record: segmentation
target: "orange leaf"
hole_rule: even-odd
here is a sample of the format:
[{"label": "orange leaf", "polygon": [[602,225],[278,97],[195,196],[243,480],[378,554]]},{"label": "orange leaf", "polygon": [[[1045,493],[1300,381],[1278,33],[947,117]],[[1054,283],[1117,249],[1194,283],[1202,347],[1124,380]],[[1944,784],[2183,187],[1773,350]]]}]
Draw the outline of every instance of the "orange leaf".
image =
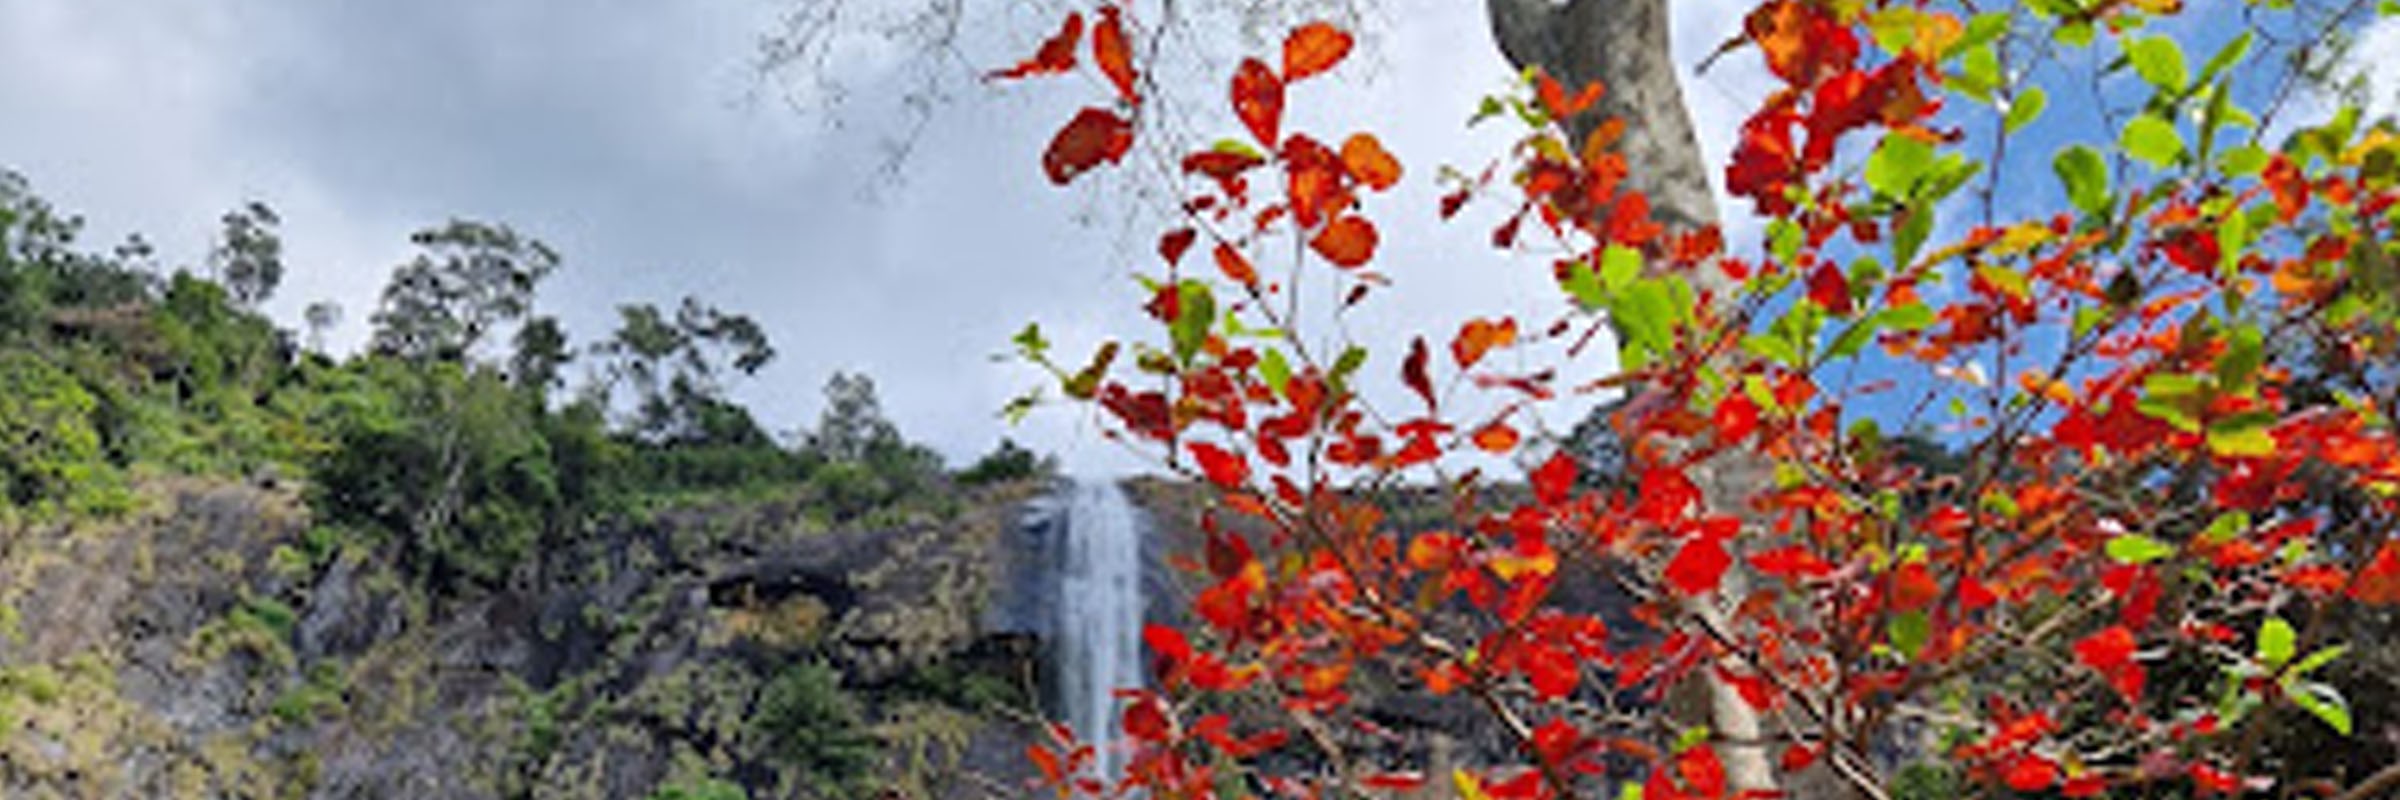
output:
[{"label": "orange leaf", "polygon": [[1519,433],[1503,421],[1495,420],[1477,431],[1472,437],[1474,444],[1487,452],[1495,454],[1504,454],[1514,449],[1518,444],[1521,438]]},{"label": "orange leaf", "polygon": [[1252,57],[1241,62],[1231,83],[1230,98],[1237,116],[1258,141],[1270,150],[1276,148],[1279,137],[1280,116],[1283,108],[1283,82],[1264,63]]},{"label": "orange leaf", "polygon": [[1135,86],[1136,74],[1131,62],[1131,49],[1122,24],[1120,10],[1114,6],[1103,6],[1100,10],[1100,20],[1093,28],[1093,55],[1095,63],[1128,103],[1139,103],[1139,97]]},{"label": "orange leaf", "polygon": [[1240,284],[1247,286],[1257,283],[1256,271],[1248,260],[1229,244],[1220,242],[1214,250],[1215,261],[1220,270],[1228,279]]},{"label": "orange leaf", "polygon": [[1050,749],[1037,743],[1027,745],[1027,757],[1035,764],[1045,780],[1046,784],[1057,784],[1063,781],[1063,770],[1057,754]]},{"label": "orange leaf", "polygon": [[1335,265],[1346,268],[1355,268],[1368,262],[1373,256],[1379,236],[1372,222],[1355,215],[1347,215],[1334,220],[1309,242],[1312,249]]},{"label": "orange leaf", "polygon": [[1385,150],[1373,135],[1365,133],[1351,135],[1343,144],[1340,153],[1343,164],[1351,177],[1377,191],[1385,190],[1396,184],[1401,175],[1401,167],[1398,161]]},{"label": "orange leaf", "polygon": [[1075,64],[1075,51],[1083,31],[1083,18],[1079,12],[1071,12],[1055,35],[1043,43],[1034,56],[1011,67],[986,74],[988,79],[1018,79],[1032,76],[1062,73],[1071,70]]},{"label": "orange leaf", "polygon": [[1284,66],[1283,73],[1285,81],[1297,81],[1323,72],[1333,67],[1345,57],[1353,45],[1352,35],[1328,23],[1319,21],[1305,24],[1295,29],[1288,35],[1283,48]]},{"label": "orange leaf", "polygon": [[1596,81],[1587,83],[1571,98],[1566,95],[1563,85],[1548,75],[1542,75],[1537,83],[1537,96],[1551,118],[1561,120],[1580,114],[1598,100],[1603,90],[1602,84]]},{"label": "orange leaf", "polygon": [[1472,367],[1491,349],[1508,346],[1515,341],[1517,331],[1515,321],[1510,318],[1503,318],[1496,322],[1479,319],[1471,320],[1463,325],[1451,344],[1451,350],[1455,360],[1462,369]]},{"label": "orange leaf", "polygon": [[1087,106],[1055,135],[1043,158],[1043,167],[1048,177],[1054,184],[1065,185],[1084,172],[1104,161],[1111,163],[1119,161],[1131,147],[1133,133],[1130,123],[1110,110]]}]

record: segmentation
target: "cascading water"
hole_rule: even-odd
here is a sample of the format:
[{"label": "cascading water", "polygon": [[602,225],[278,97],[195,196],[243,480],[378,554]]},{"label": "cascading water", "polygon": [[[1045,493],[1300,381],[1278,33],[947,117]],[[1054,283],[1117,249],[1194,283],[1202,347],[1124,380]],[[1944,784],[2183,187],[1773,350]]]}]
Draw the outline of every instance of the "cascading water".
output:
[{"label": "cascading water", "polygon": [[1122,755],[1113,745],[1118,737],[1116,690],[1142,685],[1140,630],[1142,622],[1142,518],[1120,487],[1114,481],[1086,481],[1073,486],[1067,509],[1064,561],[1060,574],[1059,624],[1055,628],[1057,665],[1063,709],[1078,738],[1099,745],[1098,773],[1111,781],[1119,775]]}]

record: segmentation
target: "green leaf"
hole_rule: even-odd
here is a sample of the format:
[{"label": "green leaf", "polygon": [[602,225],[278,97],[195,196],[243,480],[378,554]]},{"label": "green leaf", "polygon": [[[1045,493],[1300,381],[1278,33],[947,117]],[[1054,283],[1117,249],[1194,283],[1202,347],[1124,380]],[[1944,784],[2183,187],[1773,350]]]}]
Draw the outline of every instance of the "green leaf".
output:
[{"label": "green leaf", "polygon": [[1864,178],[1869,187],[1882,194],[1897,198],[1908,198],[1915,184],[1933,162],[1934,150],[1932,145],[1916,137],[1895,132],[1886,135],[1866,164]]},{"label": "green leaf", "polygon": [[2247,512],[2238,509],[2222,513],[2216,517],[2202,535],[2203,540],[2211,544],[2224,544],[2251,528],[2251,517]]},{"label": "green leaf", "polygon": [[1971,17],[1965,27],[1965,31],[1961,39],[1951,44],[1942,57],[1947,58],[1965,50],[1993,42],[2007,31],[2009,24],[2009,15],[2005,12],[1984,12]]},{"label": "green leaf", "polygon": [[2205,388],[2205,382],[2200,378],[2189,374],[2160,372],[2151,374],[2144,379],[2144,395],[2178,399],[2189,397],[2197,394]]},{"label": "green leaf", "polygon": [[2158,167],[2169,167],[2184,153],[2185,143],[2173,124],[2156,116],[2145,114],[2136,117],[2127,124],[2122,133],[2120,143],[2128,155]]},{"label": "green leaf", "polygon": [[2256,659],[2271,669],[2278,669],[2293,658],[2296,650],[2296,631],[2290,623],[2279,617],[2269,616],[2262,623],[2257,633]]},{"label": "green leaf", "polygon": [[1259,363],[1260,376],[1277,396],[1284,396],[1291,373],[1290,367],[1284,355],[1277,349],[1269,347],[1264,350]]},{"label": "green leaf", "polygon": [[1016,344],[1022,357],[1038,362],[1044,359],[1050,345],[1043,335],[1037,323],[1029,322],[1021,331],[1012,338],[1012,342]]},{"label": "green leaf", "polygon": [[2230,274],[2251,242],[2251,230],[2247,216],[2237,209],[2231,213],[2227,213],[2219,222],[2216,233],[2220,250],[2220,269]]},{"label": "green leaf", "polygon": [[2111,560],[2124,564],[2142,564],[2172,556],[2177,552],[2174,546],[2144,535],[2127,533],[2113,537],[2104,545],[2105,553]]},{"label": "green leaf", "polygon": [[1751,354],[1772,362],[1797,367],[1802,363],[1802,357],[1790,341],[1782,336],[1756,333],[1745,336],[1742,346]]},{"label": "green leaf", "polygon": [[1966,51],[1960,63],[1960,72],[1952,76],[1951,88],[1977,100],[1988,102],[1990,93],[2000,85],[2000,68],[1996,52],[1988,45],[1980,45]]},{"label": "green leaf", "polygon": [[1830,342],[1819,360],[1823,362],[1855,356],[1873,339],[1883,323],[1883,315],[1878,314],[1865,317],[1850,324]]},{"label": "green leaf", "polygon": [[1176,359],[1180,362],[1188,364],[1206,341],[1210,327],[1216,318],[1216,309],[1212,292],[1204,282],[1186,279],[1179,284],[1177,316],[1171,323],[1169,333]]},{"label": "green leaf", "polygon": [[[2225,350],[2216,363],[2216,375],[2220,386],[2231,388],[2247,386],[2264,363],[2265,357],[2262,331],[2255,325],[2246,324],[2233,329],[2228,337]],[[2240,217],[2235,214],[2228,219]]]},{"label": "green leaf", "polygon": [[2085,213],[2095,215],[2105,212],[2110,204],[2109,195],[2109,181],[2104,160],[2094,149],[2083,145],[2075,145],[2061,151],[2054,159],[2053,167],[2074,206]]},{"label": "green leaf", "polygon": [[1641,251],[1625,245],[1612,243],[1604,249],[1599,274],[1601,286],[1612,292],[1624,287],[1640,274],[1643,264]]},{"label": "green leaf", "polygon": [[2046,93],[2040,86],[2029,86],[2014,99],[2005,117],[2004,130],[2010,133],[2014,133],[2037,118],[2046,108],[2047,98]]},{"label": "green leaf", "polygon": [[2252,32],[2244,31],[2217,51],[2204,66],[2197,82],[2205,83],[2212,80],[2219,74],[2245,57],[2253,39]]},{"label": "green leaf", "polygon": [[1933,310],[1927,305],[1921,302],[1912,302],[1905,305],[1892,307],[1881,313],[1887,327],[1897,330],[1921,330],[1935,322],[1937,318]]},{"label": "green leaf", "polygon": [[1647,363],[1648,356],[1665,355],[1672,347],[1672,324],[1675,319],[1675,301],[1667,281],[1659,278],[1638,279],[1609,305],[1610,318],[1625,335],[1622,349],[1639,348],[1646,356],[1640,363]]},{"label": "green leaf", "polygon": [[2070,47],[2080,48],[2089,46],[2094,40],[2096,31],[2090,22],[2078,20],[2059,27],[2052,35],[2055,40]]},{"label": "green leaf", "polygon": [[2351,712],[2346,700],[2335,687],[2325,683],[2310,681],[2290,685],[2288,681],[2285,694],[2297,705],[2313,714],[2342,736],[2351,736],[2353,732],[2353,722]]},{"label": "green leaf", "polygon": [[1367,351],[1362,347],[1352,346],[1345,349],[1338,357],[1328,374],[1327,381],[1337,394],[1347,389],[1347,380],[1365,365],[1368,355]]},{"label": "green leaf", "polygon": [[2347,645],[2335,645],[2320,649],[2303,658],[2290,669],[2287,674],[2296,677],[2305,675],[2344,655],[2349,649]]},{"label": "green leaf", "polygon": [[2138,74],[2162,92],[2180,92],[2187,84],[2189,77],[2183,53],[2174,39],[2161,35],[2153,35],[2136,40],[2128,45],[2126,54]]},{"label": "green leaf", "polygon": [[1914,259],[1931,233],[1935,215],[1932,203],[1922,203],[1907,210],[1903,220],[1893,236],[1894,265],[1899,268],[1906,268],[1914,263]]},{"label": "green leaf", "polygon": [[1222,138],[1212,143],[1212,149],[1217,152],[1241,156],[1262,161],[1267,160],[1266,156],[1248,142],[1239,139],[1229,138]]},{"label": "green leaf", "polygon": [[1916,659],[1931,637],[1930,620],[1922,610],[1893,615],[1886,628],[1894,648],[1912,661]]},{"label": "green leaf", "polygon": [[1586,312],[1606,308],[1609,295],[1592,268],[1581,259],[1568,263],[1565,275],[1559,280],[1562,287]]},{"label": "green leaf", "polygon": [[2262,457],[2275,453],[2277,442],[2268,430],[2271,419],[2261,419],[2261,415],[2241,415],[2213,422],[2206,432],[2207,445],[2213,454],[2226,457]]}]

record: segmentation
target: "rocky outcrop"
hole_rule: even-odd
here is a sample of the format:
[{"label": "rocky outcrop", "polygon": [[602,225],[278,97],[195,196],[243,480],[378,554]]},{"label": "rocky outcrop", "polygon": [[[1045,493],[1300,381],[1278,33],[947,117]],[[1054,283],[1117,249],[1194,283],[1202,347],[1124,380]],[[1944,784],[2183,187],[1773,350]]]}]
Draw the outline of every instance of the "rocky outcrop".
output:
[{"label": "rocky outcrop", "polygon": [[11,532],[0,561],[0,797],[645,797],[669,788],[737,787],[752,797],[848,796],[867,791],[943,797],[1016,796],[1037,671],[1028,631],[988,625],[1028,577],[1008,571],[1024,490],[970,498],[953,517],[899,520],[875,530],[825,531],[791,504],[764,502],[665,511],[556,542],[501,590],[434,598],[403,577],[373,543],[310,527],[304,504],[288,490],[182,480],[147,485],[148,509],[119,524]]}]

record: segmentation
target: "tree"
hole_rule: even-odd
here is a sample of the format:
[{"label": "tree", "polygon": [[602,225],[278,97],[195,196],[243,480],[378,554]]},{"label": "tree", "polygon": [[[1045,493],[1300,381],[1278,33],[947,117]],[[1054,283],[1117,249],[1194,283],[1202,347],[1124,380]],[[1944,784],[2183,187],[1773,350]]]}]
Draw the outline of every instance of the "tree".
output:
[{"label": "tree", "polygon": [[506,226],[454,219],[450,224],[413,233],[410,240],[426,252],[397,268],[382,294],[381,305],[371,319],[375,327],[370,349],[416,361],[464,361],[499,327],[523,318],[530,310],[538,284],[559,266],[559,254],[540,241],[522,236]]},{"label": "tree", "polygon": [[[1479,317],[1399,343],[1328,338],[1282,294],[1303,275],[1342,283],[1336,316],[1377,287],[1377,197],[1404,174],[1370,131],[1328,138],[1283,126],[1311,78],[1339,65],[1353,44],[1340,27],[1311,22],[1286,35],[1280,59],[1238,64],[1226,92],[1236,124],[1226,144],[1157,154],[1192,177],[1180,224],[1163,233],[1143,305],[1158,325],[1124,364],[1113,341],[1077,370],[1054,365],[1036,336],[1020,347],[1112,427],[1215,492],[1189,628],[1149,627],[1156,685],[1132,692],[1121,721],[1131,757],[1121,786],[1091,780],[1089,747],[1067,731],[1033,760],[1061,792],[1216,796],[1232,785],[1298,796],[1369,794],[1443,781],[1467,797],[1639,796],[1720,798],[1775,790],[1888,797],[1902,768],[1990,793],[2235,792],[2246,786],[2326,786],[2365,798],[2400,778],[2377,762],[2329,763],[2261,744],[2282,715],[2352,738],[2359,718],[2325,668],[2351,657],[2332,618],[2400,602],[2400,445],[2389,401],[2400,372],[2351,373],[2339,391],[2294,380],[2319,353],[2388,353],[2400,310],[2382,300],[2400,253],[2400,132],[2346,110],[2274,144],[2264,136],[2281,94],[2247,91],[2250,33],[2230,37],[2196,71],[2159,20],[2186,13],[2183,3],[2032,4],[2011,14],[1964,6],[1767,0],[1726,47],[1760,57],[1781,86],[1745,123],[1725,183],[1767,219],[1765,242],[1727,246],[1671,157],[1687,130],[1618,115],[1655,107],[1665,61],[1592,49],[1557,25],[1663,32],[1662,5],[1511,4],[1493,17],[1512,58],[1544,67],[1493,106],[1526,130],[1493,171],[1452,181],[1442,209],[1495,201],[1511,212],[1494,243],[1539,239],[1562,294],[1553,320]],[[1061,184],[1121,160],[1139,144],[1151,65],[1117,5],[1090,15],[1090,62],[1107,94],[1061,127],[1042,163]],[[1521,435],[1516,416],[1565,392],[1631,389],[1611,420],[1631,489],[1578,487],[1584,465]],[[1360,707],[1392,693],[1476,710],[1507,738],[1455,765],[1377,734],[1391,719]],[[2051,130],[2052,158],[2055,185],[2000,203],[2000,164],[1972,160],[2042,120],[2046,91],[2089,84],[2109,107]],[[1578,388],[1485,358],[1506,347],[1577,354],[1594,328],[1616,332],[1618,375]],[[1567,576],[1617,583],[1660,636],[1619,644],[1604,617],[1560,600]],[[1414,479],[1450,499],[1449,525],[1397,530],[1363,494]],[[1080,12],[1007,78],[1065,73],[1086,62]],[[2098,57],[2057,60],[2062,78],[1999,70],[1999,53],[2025,40]],[[1703,687],[1706,726],[1618,702]],[[1981,182],[1981,221],[1938,226]],[[1936,443],[1911,443],[1927,409],[1946,409]],[[1523,466],[1518,489],[1494,484],[1492,458]],[[1620,782],[1607,759],[1629,754],[1649,768]],[[1781,780],[1813,771],[1840,787]]]},{"label": "tree", "polygon": [[732,408],[725,402],[723,377],[729,371],[750,377],[774,359],[776,352],[763,329],[747,315],[729,313],[686,296],[671,319],[650,303],[619,306],[620,326],[611,337],[593,349],[608,360],[600,393],[610,395],[619,384],[629,386],[634,393],[636,433],[654,441],[706,442],[711,429],[710,418]]},{"label": "tree", "polygon": [[319,301],[308,304],[303,313],[304,321],[308,328],[307,346],[312,351],[323,353],[326,347],[325,336],[334,327],[340,323],[343,313],[342,306],[332,301]]},{"label": "tree", "polygon": [[282,241],[276,230],[281,221],[274,211],[262,202],[252,201],[223,215],[221,236],[208,258],[218,280],[225,285],[235,301],[244,306],[253,307],[269,299],[283,278]]}]

